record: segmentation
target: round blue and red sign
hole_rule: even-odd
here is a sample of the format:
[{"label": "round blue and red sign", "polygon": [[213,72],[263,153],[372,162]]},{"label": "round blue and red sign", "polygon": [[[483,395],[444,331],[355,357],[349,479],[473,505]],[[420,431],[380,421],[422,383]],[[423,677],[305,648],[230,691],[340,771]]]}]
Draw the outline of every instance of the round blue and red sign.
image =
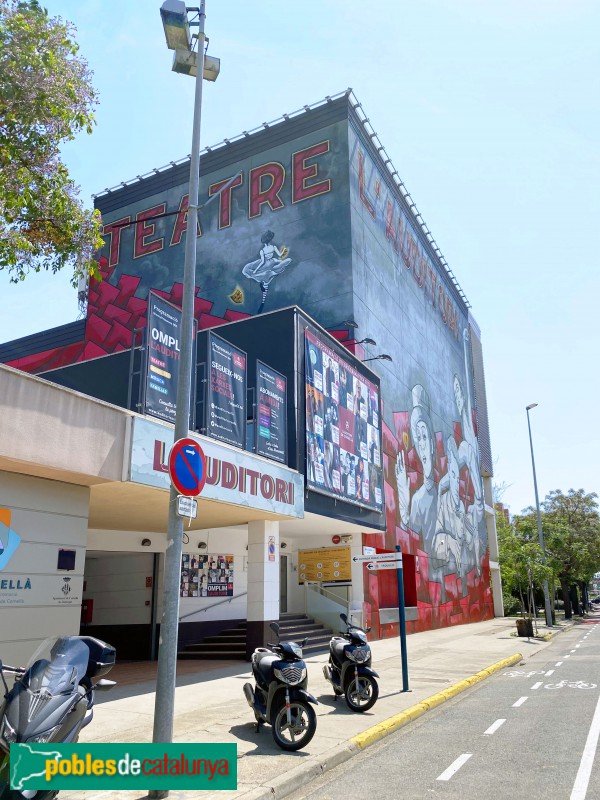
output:
[{"label": "round blue and red sign", "polygon": [[206,458],[202,449],[198,442],[190,438],[182,438],[174,443],[170,451],[168,464],[171,481],[179,494],[190,497],[198,496],[204,487],[206,479]]}]

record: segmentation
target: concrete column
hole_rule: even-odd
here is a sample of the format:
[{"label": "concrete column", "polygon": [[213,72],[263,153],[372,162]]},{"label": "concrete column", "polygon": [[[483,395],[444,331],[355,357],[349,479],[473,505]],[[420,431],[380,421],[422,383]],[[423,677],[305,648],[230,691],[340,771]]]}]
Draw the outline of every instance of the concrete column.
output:
[{"label": "concrete column", "polygon": [[270,622],[279,620],[280,607],[280,596],[279,523],[270,521],[253,521],[248,523],[247,628],[246,652],[248,659],[256,647],[263,646],[268,641],[274,641],[274,635],[269,626]]},{"label": "concrete column", "polygon": [[490,478],[483,478],[484,488],[484,495],[486,499],[485,510],[485,518],[488,541],[488,548],[494,609],[494,613],[495,617],[504,617],[502,593],[502,588],[500,568],[498,562],[498,557],[499,553],[498,546],[495,511],[493,504],[492,482]]}]

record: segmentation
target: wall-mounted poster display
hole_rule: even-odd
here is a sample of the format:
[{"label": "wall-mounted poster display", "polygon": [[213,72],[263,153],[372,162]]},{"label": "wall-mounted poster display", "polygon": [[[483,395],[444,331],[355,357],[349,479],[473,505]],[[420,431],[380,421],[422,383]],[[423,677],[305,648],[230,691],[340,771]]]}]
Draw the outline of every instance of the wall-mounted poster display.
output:
[{"label": "wall-mounted poster display", "polygon": [[378,387],[355,369],[307,328],[305,335],[306,451],[306,481],[310,488],[333,497],[381,511],[383,502],[383,482],[381,448],[381,425]]},{"label": "wall-mounted poster display", "polygon": [[286,421],[287,401],[286,378],[281,374],[257,359],[257,373],[256,378],[257,396],[256,453],[283,463],[287,463],[287,440]]},{"label": "wall-mounted poster display", "polygon": [[234,555],[216,555],[192,553],[183,553],[182,558],[182,563],[180,589],[180,597],[229,597],[233,595]]},{"label": "wall-mounted poster display", "polygon": [[207,435],[243,449],[246,437],[246,367],[247,357],[246,353],[210,331],[208,337],[208,394],[206,406],[206,427]]},{"label": "wall-mounted poster display", "polygon": [[322,548],[298,551],[298,581],[300,585],[307,581],[316,581],[333,582],[342,581],[346,582],[351,580],[351,552],[350,547],[335,547],[333,548]]},{"label": "wall-mounted poster display", "polygon": [[[177,389],[180,354],[181,309],[154,293],[149,291],[148,305],[147,350],[144,390],[144,413],[158,418],[175,424]],[[196,339],[195,331],[197,324],[194,320],[194,343]]]}]

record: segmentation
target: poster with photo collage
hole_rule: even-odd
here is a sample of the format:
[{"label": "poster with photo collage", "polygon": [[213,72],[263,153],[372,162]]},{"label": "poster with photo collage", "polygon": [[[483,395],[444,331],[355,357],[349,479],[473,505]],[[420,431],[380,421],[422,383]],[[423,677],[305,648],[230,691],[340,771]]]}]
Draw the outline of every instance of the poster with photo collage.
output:
[{"label": "poster with photo collage", "polygon": [[233,593],[234,555],[218,555],[191,553],[183,553],[182,558],[182,563],[180,589],[180,597],[231,597]]},{"label": "poster with photo collage", "polygon": [[308,486],[324,494],[380,511],[383,504],[383,482],[381,448],[381,425],[378,387],[362,375],[310,331],[305,330],[306,454],[306,477]]}]

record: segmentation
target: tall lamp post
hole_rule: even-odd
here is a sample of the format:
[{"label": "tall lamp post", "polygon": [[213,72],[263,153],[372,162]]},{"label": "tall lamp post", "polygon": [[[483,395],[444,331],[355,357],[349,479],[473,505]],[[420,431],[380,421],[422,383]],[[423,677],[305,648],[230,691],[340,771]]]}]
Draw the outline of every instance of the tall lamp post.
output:
[{"label": "tall lamp post", "polygon": [[[165,0],[160,11],[168,47],[175,51],[172,70],[196,76],[189,186],[183,286],[180,357],[174,437],[176,441],[188,435],[191,403],[194,312],[194,299],[196,264],[196,236],[198,211],[201,113],[203,77],[214,81],[218,72],[218,59],[205,58],[205,1],[201,0],[200,8],[187,9],[184,0]],[[177,491],[172,485],[170,493],[167,540],[164,569],[164,587],[154,720],[153,742],[172,743],[179,614],[179,592],[184,519],[176,514]],[[197,52],[193,52],[188,11],[198,12]],[[152,790],[149,795],[154,798],[168,797],[168,790]]]},{"label": "tall lamp post", "polygon": [[[533,403],[526,407],[533,473],[535,496],[537,515],[538,534],[542,553],[542,564],[546,565],[546,558],[538,493],[532,438],[529,412],[539,404]],[[552,614],[549,593],[548,581],[544,576],[543,585],[546,625],[552,628]]]}]

